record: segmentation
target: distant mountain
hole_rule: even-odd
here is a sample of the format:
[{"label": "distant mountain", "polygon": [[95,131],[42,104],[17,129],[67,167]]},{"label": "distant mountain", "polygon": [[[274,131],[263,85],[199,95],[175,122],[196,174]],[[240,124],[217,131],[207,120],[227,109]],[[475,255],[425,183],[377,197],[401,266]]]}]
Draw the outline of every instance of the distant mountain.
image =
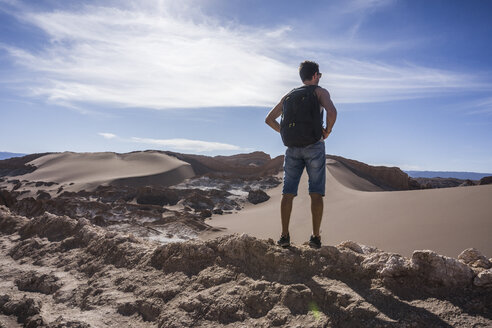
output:
[{"label": "distant mountain", "polygon": [[488,176],[492,176],[492,173],[487,173],[465,172],[461,172],[439,171],[403,171],[413,178],[438,178],[436,177],[445,178],[453,178],[465,180],[469,179],[470,180],[479,180],[484,177]]},{"label": "distant mountain", "polygon": [[21,157],[26,155],[27,154],[18,153],[4,152],[0,152],[0,160],[2,160],[15,157]]}]

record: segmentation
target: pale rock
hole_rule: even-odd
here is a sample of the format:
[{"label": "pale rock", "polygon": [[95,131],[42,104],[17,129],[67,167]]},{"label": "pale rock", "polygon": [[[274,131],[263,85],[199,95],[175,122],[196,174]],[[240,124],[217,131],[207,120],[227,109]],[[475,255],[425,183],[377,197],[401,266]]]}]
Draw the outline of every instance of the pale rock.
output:
[{"label": "pale rock", "polygon": [[479,268],[488,269],[492,267],[492,264],[481,252],[474,248],[469,248],[465,250],[458,256],[459,260],[464,263],[471,267],[475,268]]},{"label": "pale rock", "polygon": [[398,277],[408,275],[411,269],[411,265],[410,261],[406,258],[398,254],[381,252],[368,255],[362,263],[362,267],[367,270],[375,270],[379,276],[384,277]]},{"label": "pale rock", "polygon": [[357,253],[362,254],[364,253],[363,250],[360,245],[350,240],[346,241],[345,241],[339,244],[338,247],[342,247],[347,248]]},{"label": "pale rock", "polygon": [[465,264],[455,259],[440,255],[430,250],[421,250],[417,251],[414,251],[412,256],[411,263],[412,268],[423,278],[431,282],[446,286],[464,286],[471,285],[474,275],[472,269]]}]

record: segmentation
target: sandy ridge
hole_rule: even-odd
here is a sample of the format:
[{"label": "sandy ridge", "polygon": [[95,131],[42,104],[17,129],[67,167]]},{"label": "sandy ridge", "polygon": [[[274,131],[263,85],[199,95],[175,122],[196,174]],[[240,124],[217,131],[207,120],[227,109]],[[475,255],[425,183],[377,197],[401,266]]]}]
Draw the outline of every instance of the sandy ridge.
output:
[{"label": "sandy ridge", "polygon": [[[446,255],[456,257],[464,249],[475,246],[488,256],[492,258],[492,244],[489,239],[492,234],[492,185],[463,187],[440,189],[384,192],[377,186],[358,176],[335,161],[328,161],[325,206],[321,229],[323,242],[330,246],[349,239],[409,256],[414,249],[431,249]],[[282,186],[267,191],[271,198],[268,202],[257,205],[251,205],[232,217],[214,217],[210,224],[216,227],[226,228],[220,235],[231,233],[246,233],[261,238],[278,238],[280,231],[280,219],[279,210]],[[311,233],[310,200],[307,190],[307,176],[304,172],[299,188],[299,193],[295,200],[291,221],[291,238],[295,244],[301,244],[308,240]]]}]

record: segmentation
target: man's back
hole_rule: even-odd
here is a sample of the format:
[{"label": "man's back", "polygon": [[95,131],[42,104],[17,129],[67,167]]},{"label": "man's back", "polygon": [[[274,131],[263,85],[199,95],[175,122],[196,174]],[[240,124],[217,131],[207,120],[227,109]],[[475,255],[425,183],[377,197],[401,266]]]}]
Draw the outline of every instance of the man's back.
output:
[{"label": "man's back", "polygon": [[319,86],[313,85],[305,85],[294,89],[285,96],[283,100],[282,111],[282,115],[280,125],[281,129],[280,132],[284,145],[288,147],[304,147],[314,143],[322,139],[322,130],[323,116],[315,89]]}]

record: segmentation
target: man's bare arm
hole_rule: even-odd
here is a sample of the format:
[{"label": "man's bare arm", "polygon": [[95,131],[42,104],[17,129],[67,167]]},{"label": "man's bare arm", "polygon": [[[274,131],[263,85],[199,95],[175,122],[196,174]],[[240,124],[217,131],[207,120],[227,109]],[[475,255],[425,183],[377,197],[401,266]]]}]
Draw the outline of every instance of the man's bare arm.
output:
[{"label": "man's bare arm", "polygon": [[266,117],[265,122],[269,126],[276,131],[280,133],[280,125],[276,119],[282,114],[283,101],[283,97],[282,100],[270,111]]},{"label": "man's bare arm", "polygon": [[317,88],[316,91],[318,95],[321,106],[325,108],[327,115],[326,122],[327,120],[327,125],[324,130],[323,133],[324,138],[326,139],[331,132],[336,120],[337,116],[337,111],[332,101],[329,93],[326,89],[322,88]]}]

